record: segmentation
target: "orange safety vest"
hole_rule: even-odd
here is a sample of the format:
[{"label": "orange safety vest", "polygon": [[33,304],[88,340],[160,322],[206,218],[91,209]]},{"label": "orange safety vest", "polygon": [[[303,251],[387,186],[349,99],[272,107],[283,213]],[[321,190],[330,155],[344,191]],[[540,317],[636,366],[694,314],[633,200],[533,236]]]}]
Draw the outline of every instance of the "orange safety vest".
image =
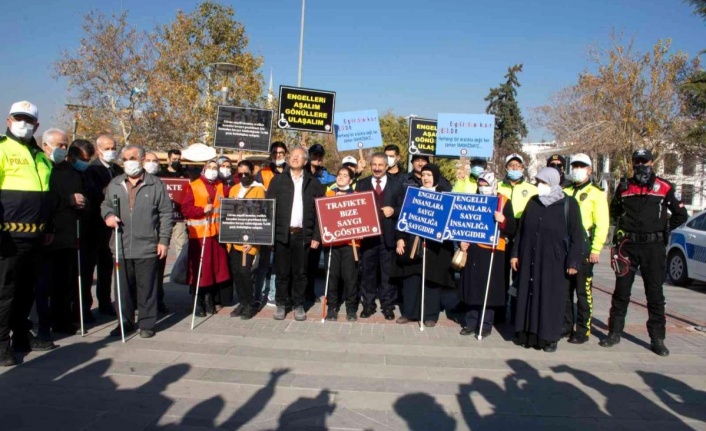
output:
[{"label": "orange safety vest", "polygon": [[[219,223],[221,200],[224,196],[223,187],[223,183],[217,183],[216,188],[215,200],[212,204],[213,208],[212,214],[199,219],[188,219],[186,222],[188,230],[188,234],[189,238],[202,238],[215,236],[219,234]],[[209,195],[206,186],[200,178],[190,183],[194,198],[194,205],[198,207],[205,207],[208,203]]]},{"label": "orange safety vest", "polygon": [[[499,236],[497,243],[494,250],[501,251],[505,251],[507,242],[503,236]],[[500,206],[499,212],[503,212],[505,204],[505,196],[499,193],[498,195]],[[482,244],[475,244],[481,248],[491,249],[494,248],[490,245]],[[500,235],[500,228],[498,228],[498,235]]]}]

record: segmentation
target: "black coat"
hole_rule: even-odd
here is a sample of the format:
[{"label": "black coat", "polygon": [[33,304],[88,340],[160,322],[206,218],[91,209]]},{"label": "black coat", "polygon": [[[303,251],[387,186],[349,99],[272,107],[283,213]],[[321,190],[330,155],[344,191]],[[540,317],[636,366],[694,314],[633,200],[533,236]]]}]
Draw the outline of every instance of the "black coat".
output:
[{"label": "black coat", "polygon": [[98,158],[89,163],[89,166],[85,172],[86,184],[86,196],[89,202],[89,222],[94,226],[104,227],[103,219],[100,214],[100,206],[105,197],[105,190],[112,178],[117,177],[125,172],[119,165],[113,163],[111,166],[113,173],[108,170]]},{"label": "black coat", "polygon": [[[387,175],[387,181],[383,192],[384,196],[383,206],[388,206],[394,208],[394,213],[390,218],[386,218],[380,210],[379,215],[381,225],[382,235],[385,245],[388,249],[394,249],[396,240],[395,228],[401,207],[395,205],[395,198],[403,193],[401,182],[393,176]],[[358,181],[356,187],[356,192],[361,192],[374,191],[373,177],[369,176]],[[370,237],[362,239],[361,246],[364,250],[379,244],[380,237]]]},{"label": "black coat", "polygon": [[[488,281],[490,262],[492,252],[490,248],[476,244],[470,244],[467,254],[467,262],[461,273],[462,301],[469,305],[482,305],[484,300],[486,285]],[[505,254],[511,251],[495,249],[494,253],[490,284],[489,288],[487,306],[502,306],[506,304],[505,294],[507,286],[507,273],[505,269]],[[499,227],[500,235],[510,245],[517,230],[517,225],[511,201],[507,199],[503,211],[505,222]]]},{"label": "black coat", "polygon": [[[85,215],[89,207],[79,210],[71,205],[71,196],[78,193],[85,195],[85,191],[83,175],[75,170],[67,161],[54,165],[51,174],[49,183],[50,187],[49,192],[54,229],[54,239],[48,248],[54,250],[69,248],[76,248],[77,240],[77,219]],[[82,225],[82,238],[88,233],[88,226]]]},{"label": "black coat", "polygon": [[[273,177],[266,195],[266,199],[272,199],[276,200],[274,221],[275,227],[275,241],[287,244],[289,240],[289,232],[294,194],[294,183],[288,168],[283,174]],[[309,243],[312,239],[321,242],[320,234],[316,216],[315,199],[324,196],[325,190],[321,183],[304,169],[303,174],[302,196],[303,200],[303,230],[305,237],[305,242]]]},{"label": "black coat", "polygon": [[[569,287],[569,277],[566,272],[568,268],[578,269],[585,252],[586,245],[579,206],[575,199],[566,197],[546,207],[539,200],[537,195],[529,200],[520,222],[520,228],[510,256],[519,258],[519,271],[517,277],[517,310],[515,327],[517,332],[529,332],[544,340],[552,342],[560,339]],[[568,215],[565,216],[565,201],[568,206]]]}]

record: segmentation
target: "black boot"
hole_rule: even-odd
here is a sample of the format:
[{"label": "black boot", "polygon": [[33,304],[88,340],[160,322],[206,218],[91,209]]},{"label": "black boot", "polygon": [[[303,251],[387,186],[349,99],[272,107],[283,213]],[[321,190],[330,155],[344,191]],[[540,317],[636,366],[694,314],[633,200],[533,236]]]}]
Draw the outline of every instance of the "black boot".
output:
[{"label": "black boot", "polygon": [[204,309],[207,314],[211,314],[212,315],[216,313],[213,295],[210,293],[206,293],[204,296]]},{"label": "black boot", "polygon": [[651,351],[660,356],[664,357],[669,356],[669,351],[665,345],[663,339],[652,339],[651,342]]},{"label": "black boot", "polygon": [[196,300],[195,309],[195,316],[198,317],[206,317],[206,314],[204,308],[203,301],[203,297],[202,295],[198,295],[198,297],[194,300]]},{"label": "black boot", "polygon": [[621,339],[620,334],[616,333],[609,332],[608,336],[603,340],[599,343],[600,346],[609,348],[620,343]]}]

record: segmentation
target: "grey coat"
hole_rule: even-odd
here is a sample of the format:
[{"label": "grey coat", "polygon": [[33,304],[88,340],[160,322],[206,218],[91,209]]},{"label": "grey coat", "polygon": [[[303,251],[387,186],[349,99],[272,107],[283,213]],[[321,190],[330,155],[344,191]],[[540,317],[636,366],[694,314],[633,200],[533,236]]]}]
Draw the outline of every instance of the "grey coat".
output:
[{"label": "grey coat", "polygon": [[[128,180],[125,174],[117,176],[111,180],[106,189],[105,198],[101,206],[101,215],[104,220],[111,214],[116,214],[113,202],[113,198],[117,195],[120,202],[120,214],[116,215],[121,219],[121,240],[119,256],[126,259],[140,259],[157,257],[157,244],[169,246],[173,222],[172,217],[172,204],[164,185],[157,177],[144,173],[144,180],[137,192],[134,207],[130,212],[127,190],[124,182]],[[115,255],[115,230],[110,241],[111,249]]]}]

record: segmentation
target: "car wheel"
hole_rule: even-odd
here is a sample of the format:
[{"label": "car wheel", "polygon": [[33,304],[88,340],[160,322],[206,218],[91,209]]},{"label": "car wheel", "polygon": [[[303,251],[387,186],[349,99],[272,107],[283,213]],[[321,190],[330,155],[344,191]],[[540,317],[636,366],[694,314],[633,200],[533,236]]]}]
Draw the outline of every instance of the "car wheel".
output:
[{"label": "car wheel", "polygon": [[682,252],[678,250],[674,250],[668,254],[667,265],[668,274],[674,285],[681,286],[686,285],[689,281],[686,260]]}]

